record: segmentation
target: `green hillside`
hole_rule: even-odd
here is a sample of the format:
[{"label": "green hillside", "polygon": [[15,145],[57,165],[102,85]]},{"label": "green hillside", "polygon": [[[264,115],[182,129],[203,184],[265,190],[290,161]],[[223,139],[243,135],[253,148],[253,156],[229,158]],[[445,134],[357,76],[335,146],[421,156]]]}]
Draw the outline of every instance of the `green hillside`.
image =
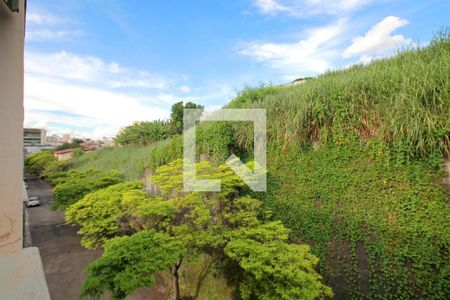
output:
[{"label": "green hillside", "polygon": [[106,148],[101,149],[91,152],[86,153],[72,161],[72,167],[79,171],[91,169],[98,169],[104,171],[118,170],[125,180],[134,180],[139,179],[142,175],[144,168],[149,162],[152,152],[155,148],[163,146],[166,142],[165,141],[146,146],[130,146]]},{"label": "green hillside", "polygon": [[[291,231],[291,241],[308,243],[320,260],[320,272],[331,286],[337,298],[444,299],[450,295],[450,218],[450,209],[448,191],[441,181],[444,176],[443,159],[448,156],[450,147],[450,36],[445,32],[423,49],[409,49],[392,58],[375,61],[369,65],[357,65],[345,70],[331,72],[292,87],[266,87],[245,89],[227,107],[240,108],[266,108],[268,120],[268,194],[256,194],[273,212],[273,218],[281,220]],[[104,170],[116,169],[130,179],[137,179],[146,167],[154,168],[181,156],[181,138],[176,136],[170,140],[146,147],[125,147],[102,150],[86,154],[74,161],[74,166],[79,169],[96,168]],[[197,151],[218,162],[233,152],[244,158],[252,157],[252,134],[246,125],[221,122],[200,126]]]}]

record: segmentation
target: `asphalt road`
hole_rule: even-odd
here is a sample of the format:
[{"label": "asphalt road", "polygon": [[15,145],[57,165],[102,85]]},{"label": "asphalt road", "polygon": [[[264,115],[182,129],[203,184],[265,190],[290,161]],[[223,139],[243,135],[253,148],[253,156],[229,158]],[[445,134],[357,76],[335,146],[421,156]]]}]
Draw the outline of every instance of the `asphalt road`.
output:
[{"label": "asphalt road", "polygon": [[[41,206],[36,207],[26,208],[28,210],[32,241],[32,246],[39,248],[51,299],[56,300],[73,300],[78,299],[82,284],[86,276],[84,270],[88,263],[96,259],[101,256],[101,250],[90,250],[83,248],[80,244],[80,238],[76,233],[77,229],[64,223],[65,218],[63,213],[59,211],[49,211],[52,204],[52,194],[50,185],[36,178],[27,178],[28,187],[28,197],[37,196],[40,198]],[[166,299],[164,288],[160,286],[149,289],[140,289],[126,299],[135,300],[146,299],[161,300]]]}]

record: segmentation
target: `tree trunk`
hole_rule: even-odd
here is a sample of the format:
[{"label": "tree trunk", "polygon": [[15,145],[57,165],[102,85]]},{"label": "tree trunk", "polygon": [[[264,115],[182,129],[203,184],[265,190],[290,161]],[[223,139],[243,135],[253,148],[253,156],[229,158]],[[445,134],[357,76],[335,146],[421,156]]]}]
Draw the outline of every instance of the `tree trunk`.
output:
[{"label": "tree trunk", "polygon": [[181,299],[180,295],[179,280],[179,276],[178,271],[182,263],[182,257],[175,265],[172,273],[173,277],[174,298],[174,300],[179,300]]}]

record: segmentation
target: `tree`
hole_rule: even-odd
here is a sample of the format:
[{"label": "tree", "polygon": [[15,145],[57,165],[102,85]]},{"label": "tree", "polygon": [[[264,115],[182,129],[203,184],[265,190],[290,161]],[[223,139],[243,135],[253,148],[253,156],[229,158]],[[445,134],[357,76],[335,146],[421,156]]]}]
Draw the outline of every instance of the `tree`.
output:
[{"label": "tree", "polygon": [[82,199],[86,194],[118,183],[122,181],[119,175],[115,170],[107,173],[97,170],[91,169],[86,171],[78,171],[72,170],[64,174],[62,174],[54,181],[56,185],[53,190],[53,200],[54,202],[53,209],[61,209],[65,210],[68,206]]},{"label": "tree", "polygon": [[75,138],[70,143],[66,142],[59,146],[54,149],[57,150],[61,150],[75,148],[80,148],[82,143],[85,142],[81,139]]},{"label": "tree", "polygon": [[130,236],[118,237],[108,241],[105,245],[105,250],[101,258],[91,263],[87,268],[88,275],[83,285],[80,298],[100,298],[106,290],[111,291],[113,299],[122,299],[133,292],[135,289],[153,285],[156,279],[154,274],[158,271],[163,271],[175,264],[179,255],[179,250],[182,246],[180,242],[164,234],[158,233],[153,230],[145,230]]},{"label": "tree", "polygon": [[65,160],[61,161],[56,160],[49,164],[45,167],[44,171],[41,172],[41,177],[45,178],[48,183],[55,185],[58,181],[58,179],[66,176],[67,174],[68,169],[72,166],[72,162],[69,158],[69,160]]},{"label": "tree", "polygon": [[183,131],[183,119],[184,109],[204,109],[204,106],[191,102],[187,102],[187,103],[183,105],[183,102],[179,102],[172,105],[170,120],[170,130],[172,135],[177,134],[181,134]]},{"label": "tree", "polygon": [[233,233],[233,237],[225,248],[225,252],[228,257],[237,263],[243,272],[242,279],[240,283],[240,293],[242,299],[317,299],[332,296],[332,290],[321,283],[321,276],[315,272],[315,268],[318,262],[318,258],[311,254],[308,245],[287,244],[288,230],[278,221],[250,227],[245,227]]},{"label": "tree", "polygon": [[33,174],[38,175],[42,175],[42,172],[56,161],[56,159],[51,151],[45,150],[33,154],[26,158],[25,161],[25,167],[27,171]]},{"label": "tree", "polygon": [[102,245],[109,239],[121,234],[121,232],[127,233],[127,227],[125,223],[121,228],[120,218],[123,214],[124,205],[122,203],[124,195],[136,191],[142,192],[141,190],[143,186],[141,182],[128,182],[115,184],[88,194],[78,201],[69,206],[66,211],[66,222],[70,224],[79,224],[81,227],[78,232],[82,237],[81,244],[88,249],[94,249]]},{"label": "tree", "polygon": [[116,142],[121,145],[146,145],[162,140],[166,139],[169,135],[169,130],[167,121],[156,120],[151,122],[139,122],[124,128],[117,135],[115,139]]},{"label": "tree", "polygon": [[[184,192],[183,187],[183,160],[177,160],[167,165],[158,168],[151,180],[160,186],[163,192],[163,197],[152,197],[137,189],[124,192],[124,186],[116,185],[88,196],[68,209],[68,219],[82,227],[80,231],[84,240],[91,239],[96,242],[88,245],[100,246],[104,242],[105,252],[101,259],[91,264],[88,268],[89,275],[83,291],[83,296],[97,298],[106,290],[112,291],[115,297],[125,297],[136,288],[151,285],[156,271],[170,270],[172,274],[175,300],[181,299],[179,270],[183,262],[195,260],[201,255],[206,254],[213,258],[219,268],[225,260],[236,266],[235,272],[243,278],[239,288],[244,299],[255,297],[262,299],[274,299],[270,297],[285,299],[296,299],[300,296],[306,299],[324,298],[331,295],[331,290],[321,283],[321,277],[315,272],[314,267],[318,259],[311,254],[308,247],[304,245],[291,245],[287,243],[288,231],[280,222],[267,222],[266,216],[270,215],[262,206],[259,200],[240,195],[244,189],[244,184],[227,165],[215,166],[203,161],[196,165],[197,179],[220,179],[222,183],[221,192]],[[137,252],[146,250],[147,242],[149,251],[156,257],[160,257],[161,261],[152,260]],[[161,248],[165,253],[159,253],[155,245],[159,245],[162,238],[169,249]],[[143,232],[150,232],[140,246],[130,247],[141,242]],[[126,238],[116,236],[130,234]],[[128,288],[121,288],[122,284]],[[173,246],[176,240],[177,246]]]}]

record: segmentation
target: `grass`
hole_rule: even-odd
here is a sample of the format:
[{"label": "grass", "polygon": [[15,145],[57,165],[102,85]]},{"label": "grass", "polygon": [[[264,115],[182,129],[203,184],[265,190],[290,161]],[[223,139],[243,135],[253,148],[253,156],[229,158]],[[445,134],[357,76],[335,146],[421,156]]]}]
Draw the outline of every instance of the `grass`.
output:
[{"label": "grass", "polygon": [[[448,153],[450,146],[449,140],[450,130],[450,97],[449,93],[450,79],[450,40],[448,32],[442,32],[426,49],[410,49],[402,52],[393,58],[378,60],[367,66],[357,65],[345,70],[330,72],[297,86],[276,89],[268,88],[259,91],[260,96],[251,91],[247,96],[244,92],[229,105],[233,107],[266,108],[268,115],[268,129],[269,139],[284,146],[288,144],[305,145],[320,141],[330,135],[355,134],[363,141],[375,137],[403,152],[406,158],[427,157],[436,153]],[[237,133],[238,137],[247,135],[247,128],[243,125]],[[248,139],[236,138],[244,141],[248,143]]]}]

